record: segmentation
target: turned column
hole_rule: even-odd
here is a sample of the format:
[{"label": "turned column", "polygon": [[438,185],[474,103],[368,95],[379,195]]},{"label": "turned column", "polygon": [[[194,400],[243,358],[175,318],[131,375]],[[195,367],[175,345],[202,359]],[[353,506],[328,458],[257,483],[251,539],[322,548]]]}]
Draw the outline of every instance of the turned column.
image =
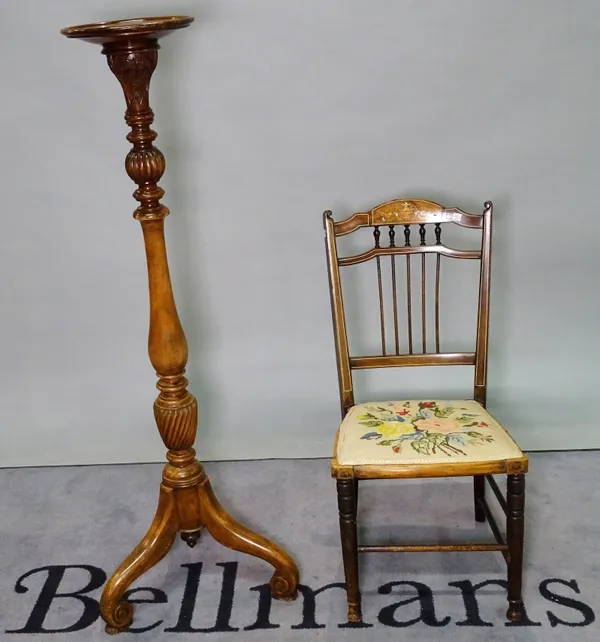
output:
[{"label": "turned column", "polygon": [[262,558],[276,567],[270,582],[273,596],[279,599],[293,599],[297,592],[298,568],[287,553],[268,540],[234,521],[220,505],[213,492],[202,465],[195,458],[194,444],[197,430],[197,401],[187,389],[188,382],[184,375],[188,356],[187,342],[178,315],[171,286],[164,234],[164,221],[170,210],[160,202],[165,191],[157,185],[165,170],[165,157],[153,144],[157,136],[151,127],[155,116],[149,104],[149,85],[158,60],[158,40],[174,30],[186,27],[194,20],[190,17],[175,16],[160,18],[144,18],[69,27],[61,31],[68,37],[81,39],[101,45],[109,66],[121,85],[127,106],[125,120],[131,130],[126,139],[133,145],[124,162],[128,175],[138,186],[133,195],[139,204],[133,215],[141,224],[146,253],[150,301],[150,318],[148,348],[150,360],[157,374],[159,394],[154,404],[154,413],[159,433],[168,451],[155,518],[146,536],[108,581],[99,604],[108,633],[117,633],[129,627],[133,617],[133,606],[122,599],[128,587],[146,571],[157,563],[168,553],[178,534],[193,548],[203,527],[224,546]]}]

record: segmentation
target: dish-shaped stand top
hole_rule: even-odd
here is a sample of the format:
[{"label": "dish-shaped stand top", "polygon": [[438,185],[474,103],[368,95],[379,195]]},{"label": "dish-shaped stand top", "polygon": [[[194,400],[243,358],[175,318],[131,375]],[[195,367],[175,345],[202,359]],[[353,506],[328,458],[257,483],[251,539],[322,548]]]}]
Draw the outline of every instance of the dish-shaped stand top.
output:
[{"label": "dish-shaped stand top", "polygon": [[67,27],[61,30],[62,34],[69,38],[75,38],[98,44],[105,44],[118,41],[133,40],[155,40],[164,36],[175,30],[187,27],[195,20],[191,16],[166,16],[164,17],[145,17],[95,23]]}]

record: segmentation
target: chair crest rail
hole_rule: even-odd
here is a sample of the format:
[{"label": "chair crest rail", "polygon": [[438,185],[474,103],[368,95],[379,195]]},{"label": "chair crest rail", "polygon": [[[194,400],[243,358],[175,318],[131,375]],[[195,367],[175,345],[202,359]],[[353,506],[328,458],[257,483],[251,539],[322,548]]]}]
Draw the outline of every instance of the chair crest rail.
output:
[{"label": "chair crest rail", "polygon": [[[483,217],[479,214],[468,213],[458,208],[444,208],[439,204],[431,201],[420,199],[397,199],[381,204],[369,211],[356,213],[346,219],[334,223],[334,231],[336,236],[346,235],[362,227],[381,225],[407,225],[433,223],[455,223],[463,227],[481,229],[483,224]],[[485,209],[489,209],[488,202]]]}]

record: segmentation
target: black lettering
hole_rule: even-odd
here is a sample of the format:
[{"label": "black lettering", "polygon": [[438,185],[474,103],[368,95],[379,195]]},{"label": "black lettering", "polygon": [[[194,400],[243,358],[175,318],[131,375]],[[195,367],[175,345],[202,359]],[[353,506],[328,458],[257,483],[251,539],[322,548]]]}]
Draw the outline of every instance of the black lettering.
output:
[{"label": "black lettering", "polygon": [[[142,587],[138,588],[132,589],[125,593],[123,599],[133,604],[166,604],[168,601],[168,597],[164,591],[150,587]],[[150,631],[156,628],[162,624],[164,620],[160,620],[149,626],[139,628],[131,626],[127,629],[128,632],[135,633],[142,633]],[[153,596],[149,599],[140,598],[132,599],[132,596],[140,592],[149,592]]]},{"label": "black lettering", "polygon": [[[503,593],[506,593],[508,585],[506,580],[495,580],[487,580],[475,585],[469,580],[450,582],[448,586],[460,588],[462,595],[466,613],[466,619],[455,624],[459,626],[491,627],[494,623],[483,620],[480,615],[479,606],[476,595],[477,591],[488,586],[493,585],[497,586],[503,589]],[[506,626],[516,626],[520,627],[531,626],[542,626],[541,622],[535,622],[529,619],[525,611],[523,617],[520,621],[506,623]]]},{"label": "black lettering", "polygon": [[203,564],[201,562],[180,565],[187,570],[187,576],[181,605],[177,623],[174,627],[165,629],[165,632],[197,632],[198,630],[192,628],[192,620],[195,607]]},{"label": "black lettering", "polygon": [[234,632],[239,630],[239,628],[231,627],[229,623],[231,618],[237,573],[238,562],[225,562],[216,564],[223,567],[223,578],[221,594],[216,619],[215,626],[209,629],[202,630],[207,633],[216,632]]},{"label": "black lettering", "polygon": [[[378,616],[379,622],[387,626],[399,628],[409,627],[421,621],[427,625],[433,627],[441,627],[446,626],[450,622],[451,618],[447,616],[441,620],[436,619],[433,594],[430,588],[426,585],[418,582],[406,581],[399,581],[385,584],[378,588],[378,593],[388,595],[392,593],[392,588],[400,586],[411,586],[417,591],[417,595],[382,608]],[[398,607],[410,604],[415,602],[420,602],[420,612],[419,616],[413,619],[404,621],[397,620],[395,616]]]},{"label": "black lettering", "polygon": [[[345,590],[345,584],[341,583],[333,583],[324,586],[316,590],[312,589],[308,586],[300,584],[297,589],[301,594],[303,598],[302,621],[299,625],[294,625],[290,628],[297,630],[306,629],[320,629],[325,628],[325,625],[317,623],[316,618],[316,596],[332,588],[339,588]],[[371,625],[363,625],[366,626],[373,626]]]},{"label": "black lettering", "polygon": [[[476,596],[476,591],[491,584],[502,585],[502,581],[491,580],[485,581],[475,585],[469,580],[450,582],[449,586],[459,588],[461,592],[464,603],[466,614],[466,619],[455,624],[459,626],[492,627],[494,623],[482,620],[480,616],[479,605]],[[503,586],[506,591],[506,581]]]},{"label": "black lettering", "polygon": [[[87,565],[62,565],[58,566],[48,566],[34,569],[25,574],[18,579],[15,586],[15,592],[21,594],[27,593],[29,589],[23,584],[25,580],[38,573],[47,572],[46,579],[26,624],[22,629],[12,630],[7,630],[6,633],[27,633],[31,634],[46,633],[69,633],[83,630],[95,623],[99,616],[98,602],[86,594],[100,588],[107,579],[104,571],[98,567]],[[44,622],[54,601],[67,598],[78,600],[83,606],[83,612],[75,623],[65,628],[51,629],[44,628]],[[84,588],[68,593],[59,593],[58,590],[67,570],[68,569],[80,569],[89,573],[89,581]]]},{"label": "black lettering", "polygon": [[252,591],[256,591],[259,593],[258,608],[256,620],[253,624],[244,628],[245,631],[273,629],[280,628],[280,624],[274,624],[270,622],[270,617],[272,602],[272,596],[269,584],[264,584],[249,588]]},{"label": "black lettering", "polygon": [[591,607],[581,601],[554,593],[549,589],[549,585],[553,583],[562,585],[572,589],[575,593],[580,594],[580,589],[575,579],[568,581],[554,578],[542,581],[539,588],[541,596],[556,604],[576,610],[583,616],[583,620],[577,622],[567,621],[560,618],[548,610],[547,615],[552,628],[561,625],[572,627],[579,627],[588,626],[595,621],[595,614]]},{"label": "black lettering", "polygon": [[231,627],[229,622],[231,618],[238,564],[237,562],[223,562],[216,565],[223,567],[223,577],[220,600],[214,627],[207,628],[192,628],[192,620],[198,592],[200,578],[202,570],[202,563],[186,564],[181,566],[188,569],[188,573],[178,621],[174,627],[166,629],[165,632],[190,633],[201,632],[205,633],[220,632],[235,632],[240,628]]},{"label": "black lettering", "polygon": [[[463,600],[465,604],[465,614],[468,619],[456,623],[456,626],[494,626],[493,622],[487,622],[480,617],[479,610],[479,605],[476,594],[478,590],[492,585],[499,586],[505,594],[508,589],[508,582],[505,580],[486,580],[478,584],[474,584],[469,580],[462,580],[459,582],[449,582],[447,586],[455,586],[461,591]],[[527,612],[524,611],[522,619],[517,622],[507,622],[505,626],[542,626],[542,622],[534,622],[527,617]]]}]

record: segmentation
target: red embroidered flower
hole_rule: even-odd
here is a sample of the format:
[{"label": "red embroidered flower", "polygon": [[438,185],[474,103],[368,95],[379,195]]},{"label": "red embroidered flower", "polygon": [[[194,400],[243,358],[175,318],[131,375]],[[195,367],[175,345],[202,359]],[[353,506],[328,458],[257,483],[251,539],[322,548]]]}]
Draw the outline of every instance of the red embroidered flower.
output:
[{"label": "red embroidered flower", "polygon": [[423,402],[420,402],[419,406],[422,408],[431,408],[436,406],[436,402],[432,401],[427,401]]},{"label": "red embroidered flower", "polygon": [[393,446],[393,450],[395,453],[399,453],[400,452],[400,448],[399,446],[395,446],[394,448]]},{"label": "red embroidered flower", "polygon": [[401,411],[395,411],[395,415],[396,414],[400,416],[404,416],[410,413],[408,409],[405,409]]},{"label": "red embroidered flower", "polygon": [[480,425],[482,427],[488,427],[488,424],[484,422],[480,422],[479,426]]}]

